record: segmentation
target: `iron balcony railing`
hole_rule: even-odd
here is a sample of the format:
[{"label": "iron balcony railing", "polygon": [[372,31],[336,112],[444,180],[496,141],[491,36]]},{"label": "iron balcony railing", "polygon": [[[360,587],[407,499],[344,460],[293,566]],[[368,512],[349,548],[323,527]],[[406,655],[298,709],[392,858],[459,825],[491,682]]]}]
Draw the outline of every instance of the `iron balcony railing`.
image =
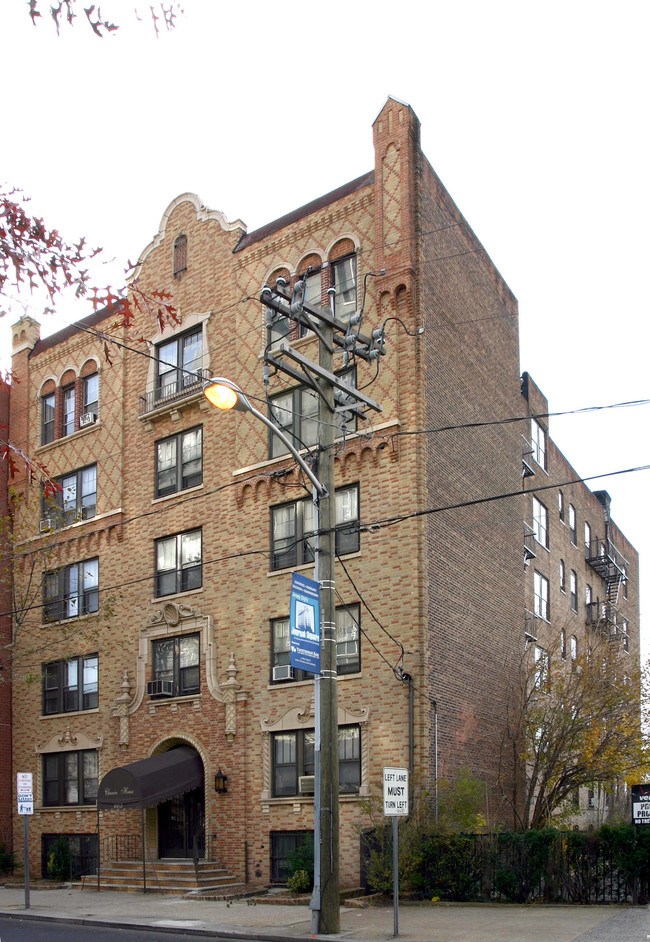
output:
[{"label": "iron balcony railing", "polygon": [[201,392],[205,380],[209,378],[208,371],[201,369],[183,377],[182,383],[174,382],[164,387],[158,386],[154,389],[147,392],[139,397],[139,415],[142,416],[161,408],[195,395]]}]

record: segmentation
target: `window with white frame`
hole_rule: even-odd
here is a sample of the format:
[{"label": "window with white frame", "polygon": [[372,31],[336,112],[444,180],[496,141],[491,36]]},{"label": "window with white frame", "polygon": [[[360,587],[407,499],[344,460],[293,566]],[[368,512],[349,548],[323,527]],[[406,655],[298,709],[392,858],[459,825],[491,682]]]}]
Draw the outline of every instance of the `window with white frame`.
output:
[{"label": "window with white frame", "polygon": [[43,805],[50,806],[83,805],[94,804],[97,796],[98,774],[98,759],[96,750],[81,750],[48,754],[43,754]]},{"label": "window with white frame", "polygon": [[[273,396],[270,402],[270,416],[279,429],[286,435],[295,447],[299,449],[317,444],[319,435],[319,395],[308,386],[299,386]],[[337,436],[345,430],[349,433],[357,430],[356,412],[337,412],[331,419],[337,430]],[[277,457],[287,453],[287,448],[278,436],[269,430],[269,458]],[[356,387],[356,367],[338,374],[339,381],[351,387]],[[337,402],[341,399],[341,394],[335,391],[335,398]]]},{"label": "window with white frame", "polygon": [[[359,605],[355,604],[337,607],[336,618],[337,672],[340,675],[359,672],[360,668],[360,647],[359,640],[360,612]],[[312,674],[290,666],[290,638],[288,617],[271,620],[271,683],[281,683],[291,681],[298,681],[311,678]]]},{"label": "window with white frame", "polygon": [[74,384],[63,388],[63,415],[62,434],[64,437],[73,434],[75,430],[75,405],[76,397]]},{"label": "window with white frame", "polygon": [[51,497],[43,492],[41,507],[41,522],[52,528],[64,527],[80,521],[90,519],[95,516],[97,508],[97,465],[91,465],[55,479],[60,488]]},{"label": "window with white frame", "polygon": [[531,442],[533,449],[533,456],[538,465],[546,471],[547,464],[546,431],[535,418],[531,418]]},{"label": "window with white frame", "polygon": [[356,312],[357,300],[357,255],[353,254],[331,262],[332,284],[336,290],[334,306],[336,318],[346,321]]},{"label": "window with white frame", "polygon": [[54,392],[44,395],[41,399],[41,444],[44,445],[54,441],[55,433],[55,409],[56,397]]},{"label": "window with white frame", "polygon": [[202,328],[200,326],[185,333],[157,345],[156,350],[156,382],[155,397],[157,403],[174,397],[195,386],[202,380],[203,346]]},{"label": "window with white frame", "polygon": [[627,653],[629,650],[629,621],[626,619],[622,619],[621,624],[621,632],[623,648]]},{"label": "window with white frame", "polygon": [[43,580],[43,616],[45,621],[53,622],[97,612],[99,608],[98,571],[98,559],[96,558],[67,566],[60,569],[44,573]]},{"label": "window with white frame", "polygon": [[98,654],[93,654],[42,664],[42,699],[44,715],[82,711],[97,708],[98,704]]},{"label": "window with white frame", "polygon": [[542,690],[547,687],[549,678],[549,658],[548,651],[536,643],[534,651],[535,677],[535,688]]},{"label": "window with white frame", "polygon": [[[273,734],[271,738],[273,796],[277,797],[284,796],[296,796],[299,792],[298,781],[301,776],[314,774],[314,730],[298,730]],[[339,792],[353,793],[358,791],[361,780],[361,738],[359,726],[341,726],[338,731],[339,755]]]},{"label": "window with white frame", "polygon": [[585,549],[587,557],[589,557],[592,537],[591,532],[591,528],[589,523],[585,521],[584,528],[584,537]]},{"label": "window with white frame", "polygon": [[95,373],[88,376],[83,379],[83,415],[92,415],[96,419],[98,415],[98,374]]},{"label": "window with white frame", "polygon": [[[313,547],[314,531],[313,504],[311,498],[305,498],[301,500],[277,506],[271,508],[271,570],[293,567],[314,561]],[[357,484],[335,490],[335,549],[337,556],[359,551],[360,546],[359,531],[359,489]]]},{"label": "window with white frame", "polygon": [[576,635],[571,635],[570,642],[570,656],[572,664],[575,667],[578,655],[578,641]]},{"label": "window with white frame", "polygon": [[202,484],[202,426],[199,427],[175,434],[156,443],[156,462],[155,497],[161,497]]},{"label": "window with white frame", "polygon": [[560,653],[562,660],[566,660],[566,634],[564,629],[560,629]]},{"label": "window with white frame", "polygon": [[570,601],[572,610],[577,612],[578,601],[578,583],[576,571],[571,570],[570,575]]},{"label": "window with white frame", "polygon": [[558,492],[558,506],[559,518],[564,525],[565,521],[565,510],[564,497],[563,493],[560,489]]},{"label": "window with white frame", "polygon": [[566,585],[565,564],[564,560],[560,558],[559,567],[559,572],[560,590],[565,593],[566,590]]},{"label": "window with white frame", "polygon": [[201,528],[155,540],[155,596],[160,597],[183,592],[202,587],[202,533]]},{"label": "window with white frame", "polygon": [[549,595],[549,582],[547,578],[537,571],[534,571],[534,614],[538,617],[542,618],[548,621],[550,620]]},{"label": "window with white frame", "polygon": [[577,545],[577,533],[576,512],[575,507],[571,504],[569,504],[568,511],[568,518],[570,535],[570,539],[572,544]]},{"label": "window with white frame", "polygon": [[592,595],[592,589],[591,585],[587,583],[585,586],[585,603],[587,607],[591,606],[593,598]]},{"label": "window with white frame", "polygon": [[536,541],[546,548],[549,546],[548,525],[548,508],[533,495],[533,530]]},{"label": "window with white frame", "polygon": [[200,692],[200,633],[195,633],[160,639],[152,641],[152,685],[147,689],[152,697],[167,696],[188,696]]}]

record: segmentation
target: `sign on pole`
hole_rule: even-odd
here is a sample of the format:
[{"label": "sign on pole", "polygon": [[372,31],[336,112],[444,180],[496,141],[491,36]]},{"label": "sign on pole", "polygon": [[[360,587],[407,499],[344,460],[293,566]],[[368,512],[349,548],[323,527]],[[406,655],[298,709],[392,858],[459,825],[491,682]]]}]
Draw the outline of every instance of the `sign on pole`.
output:
[{"label": "sign on pole", "polygon": [[319,583],[297,573],[293,573],[290,609],[290,664],[293,668],[320,674],[320,616]]},{"label": "sign on pole", "polygon": [[645,784],[641,785],[631,785],[632,810],[632,821],[634,825],[650,825],[650,784]]},{"label": "sign on pole", "polygon": [[393,888],[394,910],[394,936],[398,937],[399,931],[398,911],[399,905],[399,868],[398,845],[398,816],[408,815],[409,798],[408,793],[408,781],[409,773],[407,769],[397,768],[383,768],[383,784],[384,814],[392,817],[393,849]]},{"label": "sign on pole", "polygon": [[30,908],[29,865],[28,816],[33,814],[33,778],[32,773],[17,773],[17,792],[18,814],[23,815],[24,828],[23,826],[24,880],[25,910]]},{"label": "sign on pole", "polygon": [[384,815],[390,816],[397,815],[408,815],[409,811],[408,781],[409,773],[407,769],[393,768],[384,768],[383,777]]}]

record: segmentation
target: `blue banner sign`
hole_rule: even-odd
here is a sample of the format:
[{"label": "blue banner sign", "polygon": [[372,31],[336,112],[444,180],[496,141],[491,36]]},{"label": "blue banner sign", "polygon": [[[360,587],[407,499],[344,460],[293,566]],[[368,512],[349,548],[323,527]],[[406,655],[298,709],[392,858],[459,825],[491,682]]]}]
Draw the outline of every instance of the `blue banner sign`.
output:
[{"label": "blue banner sign", "polygon": [[315,581],[293,572],[290,611],[290,663],[293,668],[317,674],[320,673],[320,619],[319,584]]}]

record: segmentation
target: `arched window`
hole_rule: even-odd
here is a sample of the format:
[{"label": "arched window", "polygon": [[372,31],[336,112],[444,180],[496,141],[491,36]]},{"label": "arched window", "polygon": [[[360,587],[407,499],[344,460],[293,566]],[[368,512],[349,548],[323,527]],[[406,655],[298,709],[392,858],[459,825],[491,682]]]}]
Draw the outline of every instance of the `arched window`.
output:
[{"label": "arched window", "polygon": [[173,275],[176,276],[187,270],[187,236],[182,234],[177,237],[174,244],[173,259]]}]

